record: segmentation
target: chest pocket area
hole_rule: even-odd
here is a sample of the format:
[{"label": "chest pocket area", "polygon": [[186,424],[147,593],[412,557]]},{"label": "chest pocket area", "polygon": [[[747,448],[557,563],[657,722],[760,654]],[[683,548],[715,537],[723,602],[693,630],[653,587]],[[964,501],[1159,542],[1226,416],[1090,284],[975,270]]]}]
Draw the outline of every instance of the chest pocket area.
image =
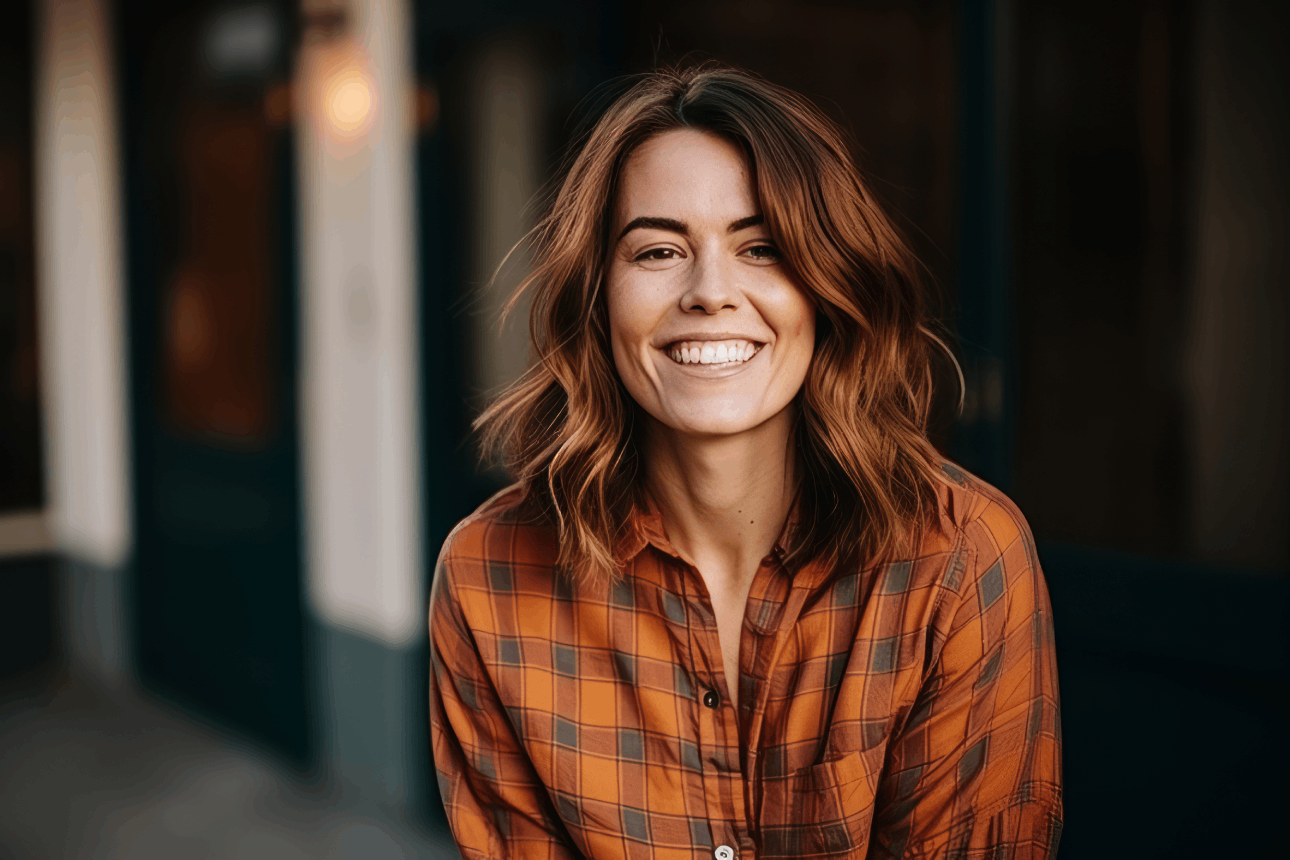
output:
[{"label": "chest pocket area", "polygon": [[867,849],[878,783],[884,761],[885,747],[879,746],[864,752],[854,751],[839,759],[800,770],[783,778],[764,779],[761,813],[761,857],[768,858],[811,857],[864,857]]}]

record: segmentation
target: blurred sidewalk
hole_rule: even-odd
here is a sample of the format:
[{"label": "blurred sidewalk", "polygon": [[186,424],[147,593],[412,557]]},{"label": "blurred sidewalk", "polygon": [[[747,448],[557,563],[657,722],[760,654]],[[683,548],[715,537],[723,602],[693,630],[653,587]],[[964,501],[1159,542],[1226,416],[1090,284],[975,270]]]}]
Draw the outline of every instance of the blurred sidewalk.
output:
[{"label": "blurred sidewalk", "polygon": [[41,693],[0,703],[0,858],[18,860],[53,858],[264,858],[287,860],[294,858],[455,858],[459,855],[448,833],[434,834],[411,822],[384,819],[380,810],[357,811],[357,799],[292,774],[255,751],[137,695],[106,693],[88,680],[74,678]]}]

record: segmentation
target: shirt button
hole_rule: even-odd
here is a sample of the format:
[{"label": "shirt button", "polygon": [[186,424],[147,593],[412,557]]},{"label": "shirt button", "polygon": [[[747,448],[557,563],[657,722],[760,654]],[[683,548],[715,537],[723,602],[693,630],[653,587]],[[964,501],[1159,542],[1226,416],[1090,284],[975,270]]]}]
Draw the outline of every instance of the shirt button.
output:
[{"label": "shirt button", "polygon": [[[716,709],[720,703],[720,698],[718,694],[715,690],[708,690],[704,695],[702,700],[704,705],[711,709]],[[732,855],[722,856],[718,852],[717,860],[730,860]],[[721,846],[726,848],[729,850],[727,846]]]},{"label": "shirt button", "polygon": [[735,853],[733,849],[727,845],[721,845],[715,849],[714,854],[715,860],[733,860]]}]

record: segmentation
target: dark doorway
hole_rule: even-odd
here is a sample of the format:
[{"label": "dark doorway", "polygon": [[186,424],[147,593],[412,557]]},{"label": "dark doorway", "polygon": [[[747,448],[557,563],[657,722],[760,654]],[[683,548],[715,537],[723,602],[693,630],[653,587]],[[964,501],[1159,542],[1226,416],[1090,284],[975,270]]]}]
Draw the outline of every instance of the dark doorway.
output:
[{"label": "dark doorway", "polygon": [[139,667],[144,683],[301,765],[308,759],[305,634],[298,508],[294,228],[294,161],[290,128],[289,63],[294,6],[287,4],[174,4],[143,2],[118,6],[124,143],[137,533],[135,593]]}]

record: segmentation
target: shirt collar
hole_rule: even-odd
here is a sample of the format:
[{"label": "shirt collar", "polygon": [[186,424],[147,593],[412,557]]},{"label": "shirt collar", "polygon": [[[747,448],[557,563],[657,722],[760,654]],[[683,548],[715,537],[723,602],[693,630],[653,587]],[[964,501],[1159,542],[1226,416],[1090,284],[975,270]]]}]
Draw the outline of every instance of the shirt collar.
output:
[{"label": "shirt collar", "polygon": [[[620,567],[625,567],[650,544],[663,553],[683,561],[688,561],[668,538],[661,513],[648,496],[642,493],[642,498],[632,509],[625,527],[614,548],[614,558]],[[770,556],[782,567],[789,554],[799,518],[800,499],[794,503],[779,537],[771,550]]]},{"label": "shirt collar", "polygon": [[661,514],[648,498],[643,498],[633,506],[627,524],[614,549],[614,556],[619,565],[627,565],[648,545],[652,545],[664,553],[679,558],[683,558],[667,537]]}]

